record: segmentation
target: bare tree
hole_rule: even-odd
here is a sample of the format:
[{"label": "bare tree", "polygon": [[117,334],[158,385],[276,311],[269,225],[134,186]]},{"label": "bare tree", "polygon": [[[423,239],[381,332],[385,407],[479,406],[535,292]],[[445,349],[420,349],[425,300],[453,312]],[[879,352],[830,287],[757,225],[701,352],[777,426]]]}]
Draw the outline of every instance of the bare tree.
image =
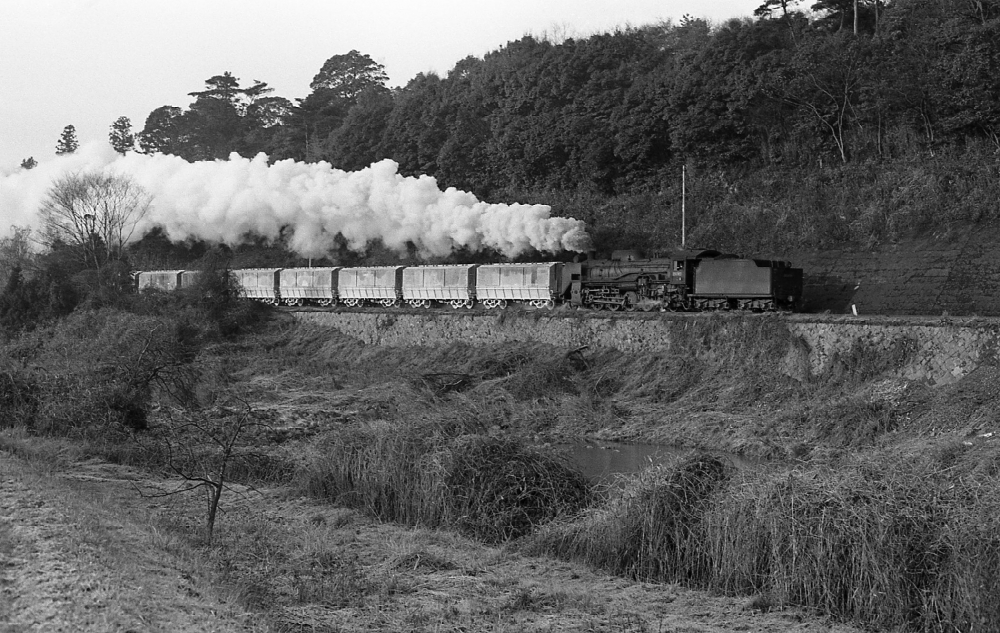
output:
[{"label": "bare tree", "polygon": [[54,182],[41,206],[42,231],[44,239],[50,244],[60,241],[67,244],[79,246],[93,265],[98,268],[105,262],[121,260],[125,245],[152,203],[149,193],[128,176],[98,172],[82,172],[65,176]]},{"label": "bare tree", "polygon": [[[152,493],[139,489],[140,494],[149,497],[162,497],[205,489],[207,502],[205,531],[206,541],[211,542],[223,492],[227,490],[234,491],[230,484],[233,467],[242,464],[245,470],[251,470],[254,462],[263,458],[249,446],[247,437],[255,427],[267,427],[252,421],[252,407],[239,398],[242,410],[221,407],[206,411],[170,411],[151,439],[158,445],[168,467],[181,480],[174,490]],[[141,444],[148,443],[147,439],[138,434],[135,439]]]}]

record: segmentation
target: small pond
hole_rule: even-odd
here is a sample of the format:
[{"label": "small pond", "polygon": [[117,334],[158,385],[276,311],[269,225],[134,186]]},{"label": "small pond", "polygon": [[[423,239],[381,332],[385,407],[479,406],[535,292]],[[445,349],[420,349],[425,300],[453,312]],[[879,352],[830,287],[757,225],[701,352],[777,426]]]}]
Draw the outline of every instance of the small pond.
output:
[{"label": "small pond", "polygon": [[[618,474],[632,474],[654,465],[668,465],[679,460],[692,450],[666,445],[622,443],[608,442],[593,442],[595,443],[556,444],[552,447],[558,449],[567,455],[571,464],[577,467],[587,478],[596,483],[611,483]],[[745,458],[720,452],[716,455],[725,460],[729,460],[737,466],[746,463]]]}]

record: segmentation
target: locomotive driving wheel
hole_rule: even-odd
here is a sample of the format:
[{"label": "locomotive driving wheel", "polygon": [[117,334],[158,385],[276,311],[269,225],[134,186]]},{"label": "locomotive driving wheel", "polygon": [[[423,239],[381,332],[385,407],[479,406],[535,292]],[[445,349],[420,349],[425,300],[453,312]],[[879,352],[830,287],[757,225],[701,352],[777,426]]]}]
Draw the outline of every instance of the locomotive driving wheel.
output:
[{"label": "locomotive driving wheel", "polygon": [[637,305],[639,301],[639,297],[637,293],[631,291],[626,293],[623,303],[624,309],[627,311],[635,311]]}]

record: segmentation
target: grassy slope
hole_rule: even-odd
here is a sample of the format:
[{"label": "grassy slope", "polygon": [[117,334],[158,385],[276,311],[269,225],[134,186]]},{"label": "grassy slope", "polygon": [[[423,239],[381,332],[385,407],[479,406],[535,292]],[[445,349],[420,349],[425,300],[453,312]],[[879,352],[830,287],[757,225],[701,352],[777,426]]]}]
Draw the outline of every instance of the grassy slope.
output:
[{"label": "grassy slope", "polygon": [[[686,198],[687,244],[750,256],[789,259],[805,269],[807,310],[849,312],[852,303],[858,304],[864,313],[1000,315],[996,281],[1000,276],[1000,251],[995,245],[1000,235],[1000,183],[996,154],[989,148],[969,148],[961,152],[942,153],[913,160],[897,159],[846,165],[690,170]],[[626,194],[610,200],[581,192],[547,192],[528,197],[532,200],[551,204],[557,212],[586,220],[599,252],[628,247],[660,252],[681,244],[681,183],[665,183],[658,192]]]},{"label": "grassy slope", "polygon": [[[670,441],[800,461],[736,474],[724,466],[651,472],[633,482],[622,495],[592,506],[578,521],[567,515],[523,543],[533,550],[576,559],[647,580],[679,581],[758,598],[758,606],[802,604],[873,625],[964,625],[971,616],[998,620],[978,606],[993,604],[980,593],[998,590],[980,573],[1000,556],[995,536],[997,499],[998,455],[990,433],[997,396],[990,368],[981,369],[956,385],[936,391],[900,381],[891,374],[902,358],[873,359],[862,349],[852,350],[826,379],[800,383],[785,376],[775,359],[787,348],[782,328],[766,318],[727,322],[709,317],[693,324],[671,352],[638,358],[607,350],[580,357],[548,345],[528,344],[475,347],[462,343],[434,349],[369,347],[326,329],[278,322],[251,335],[203,350],[198,364],[200,397],[231,391],[251,401],[256,421],[269,425],[272,459],[292,465],[291,493],[313,495],[386,519],[431,527],[438,525],[481,535],[483,522],[456,515],[455,491],[476,490],[493,500],[532,491],[536,486],[515,487],[533,472],[560,472],[548,460],[522,459],[517,446],[510,449],[524,467],[507,490],[491,484],[510,480],[503,464],[485,461],[484,478],[467,468],[459,485],[451,486],[459,457],[506,449],[510,437],[536,442],[588,434],[611,438]],[[244,604],[280,621],[288,615],[348,609],[360,627],[387,618],[402,618],[403,597],[443,579],[395,579],[377,571],[402,564],[382,557],[361,563],[350,558],[349,528],[310,542],[309,532],[238,512],[225,516],[212,553],[228,583],[245,588]],[[73,344],[87,315],[24,343],[41,346],[36,359],[52,359],[52,368],[86,374],[88,364],[59,363],[78,344],[91,351],[87,336]],[[462,626],[471,611],[443,609],[439,601],[414,613],[421,627]],[[513,585],[508,599],[535,612],[558,600]],[[189,537],[200,532],[198,505],[165,526]],[[435,565],[442,552],[423,543],[399,556]],[[144,454],[91,443],[85,451],[135,461]],[[165,400],[150,416],[154,428],[170,413]],[[127,319],[102,318],[100,323],[133,331]],[[484,612],[506,618],[510,607],[492,605]],[[342,519],[325,511],[322,520],[342,529]],[[894,597],[877,603],[856,598],[880,594]],[[357,446],[379,446],[382,453],[354,451]],[[899,582],[901,565],[917,574]],[[43,415],[65,415],[65,410],[42,408]],[[407,514],[397,508],[433,508]],[[513,506],[498,504],[498,516]]]}]

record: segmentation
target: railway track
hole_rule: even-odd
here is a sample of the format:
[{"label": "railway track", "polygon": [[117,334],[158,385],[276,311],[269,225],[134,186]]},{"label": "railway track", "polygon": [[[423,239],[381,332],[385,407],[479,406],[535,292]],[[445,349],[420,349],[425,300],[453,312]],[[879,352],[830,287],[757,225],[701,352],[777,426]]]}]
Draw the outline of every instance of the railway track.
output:
[{"label": "railway track", "polygon": [[429,316],[452,318],[475,316],[483,317],[506,315],[510,317],[527,316],[534,318],[620,319],[625,320],[661,320],[727,318],[775,318],[798,322],[832,323],[884,325],[965,326],[1000,327],[1000,317],[992,316],[889,315],[865,315],[795,312],[710,311],[700,312],[659,312],[623,311],[615,312],[572,307],[567,305],[558,306],[552,309],[512,306],[504,310],[484,308],[478,305],[468,309],[454,309],[446,305],[423,308],[414,308],[402,305],[390,308],[372,306],[353,308],[340,306],[332,307],[310,306],[281,306],[276,309],[282,313],[311,312],[351,314],[371,314]]}]

